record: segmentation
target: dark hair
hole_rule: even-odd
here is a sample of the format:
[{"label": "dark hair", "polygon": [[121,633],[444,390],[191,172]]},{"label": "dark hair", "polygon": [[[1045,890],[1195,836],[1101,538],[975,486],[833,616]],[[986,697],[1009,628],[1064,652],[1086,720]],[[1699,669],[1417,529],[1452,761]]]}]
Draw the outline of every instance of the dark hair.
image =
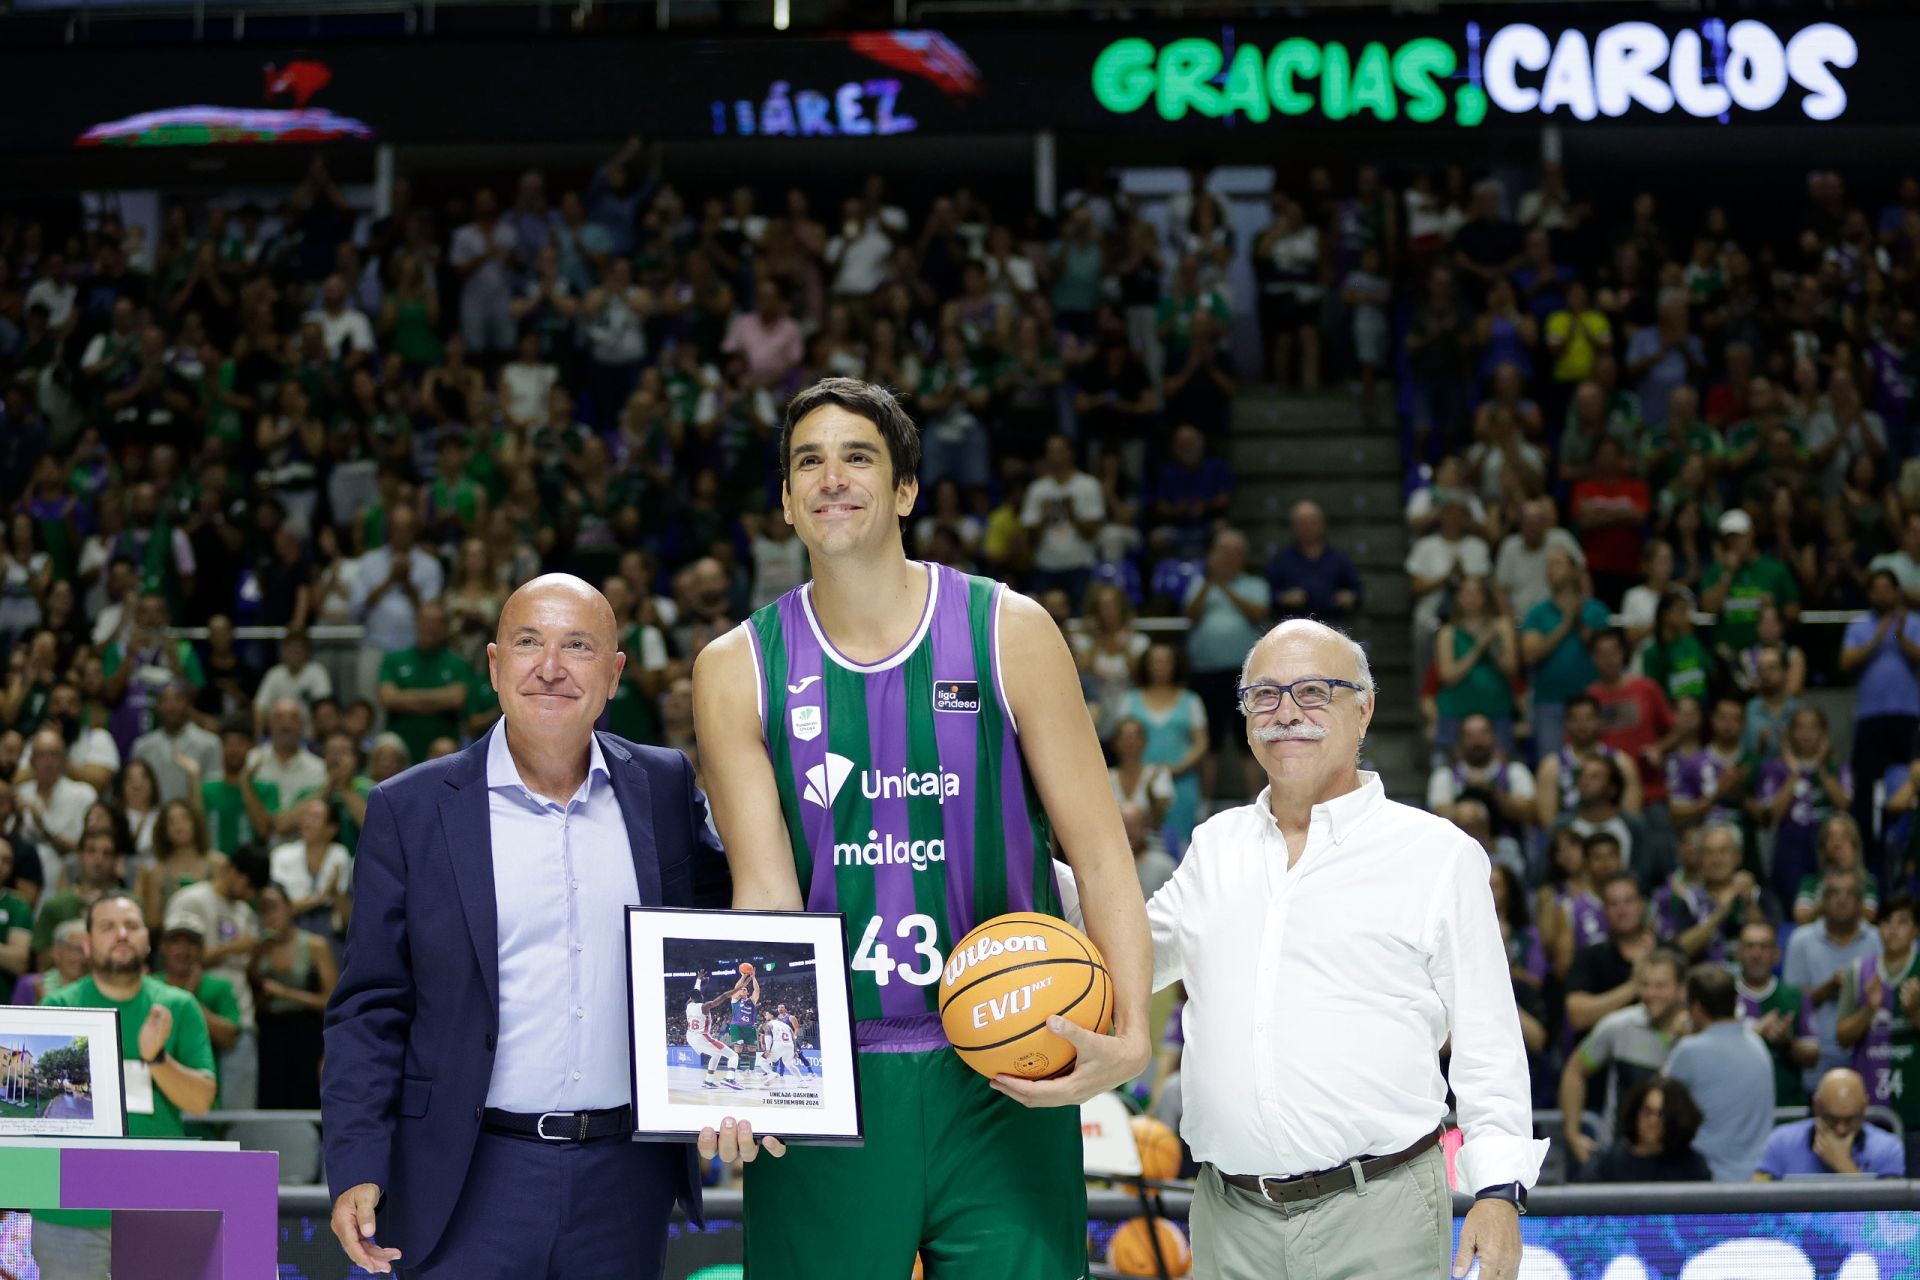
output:
[{"label": "dark hair", "polygon": [[83,918],[87,932],[91,933],[95,911],[100,905],[116,901],[124,901],[130,903],[140,912],[143,924],[145,923],[144,908],[136,895],[127,889],[117,887],[106,891],[86,907]]},{"label": "dark hair", "polygon": [[[1619,763],[1611,754],[1591,756],[1579,766],[1583,770],[1590,765],[1597,764],[1604,766],[1608,774],[1609,801],[1618,805],[1624,797],[1626,786],[1625,776]],[[1610,835],[1606,838],[1613,839],[1618,843],[1617,838]],[[1576,783],[1579,776],[1576,772]]]},{"label": "dark hair", "polygon": [[1662,1156],[1668,1159],[1682,1158],[1689,1149],[1703,1121],[1703,1116],[1691,1093],[1683,1083],[1667,1077],[1654,1075],[1643,1079],[1623,1096],[1619,1105],[1616,1134],[1619,1140],[1630,1145],[1637,1139],[1637,1118],[1650,1093],[1657,1091],[1663,1095],[1662,1138]]},{"label": "dark hair", "polygon": [[1737,997],[1733,975],[1721,965],[1695,965],[1686,975],[1686,995],[1690,1005],[1698,1004],[1711,1021],[1720,1021],[1733,1017],[1737,1007]]},{"label": "dark hair", "polygon": [[[1604,899],[1605,890],[1615,884],[1623,882],[1630,884],[1637,894],[1644,900],[1646,896],[1645,891],[1638,878],[1630,872],[1622,870],[1611,874],[1602,881],[1597,890]],[[1588,847],[1592,847],[1593,842],[1602,837],[1590,837]],[[1611,836],[1604,836],[1606,840],[1618,844]]]},{"label": "dark hair", "polygon": [[[1629,655],[1629,648],[1624,630],[1615,626],[1609,626],[1597,632],[1592,638],[1588,646],[1590,651],[1603,640],[1611,639],[1619,644],[1623,658]],[[1598,704],[1596,700],[1596,709]]]},{"label": "dark hair", "polygon": [[1904,912],[1916,924],[1920,924],[1920,905],[1914,897],[1902,893],[1891,896],[1880,906],[1877,918],[1883,922],[1895,912]]},{"label": "dark hair", "polygon": [[231,735],[237,735],[245,738],[250,742],[257,741],[257,736],[253,723],[244,717],[234,717],[228,719],[221,724],[219,732],[222,738]]},{"label": "dark hair", "polygon": [[1868,575],[1867,584],[1870,588],[1877,579],[1885,578],[1898,591],[1900,586],[1898,577],[1889,569],[1883,568],[1872,570]]},{"label": "dark hair", "polygon": [[271,881],[269,858],[261,846],[255,842],[238,847],[229,860],[233,871],[244,879],[256,892]]},{"label": "dark hair", "polygon": [[1520,876],[1510,865],[1496,861],[1492,867],[1494,875],[1501,879],[1506,889],[1508,924],[1516,934],[1528,928],[1531,923],[1530,909]]},{"label": "dark hair", "polygon": [[893,393],[884,386],[846,377],[828,377],[797,393],[788,405],[779,436],[778,473],[783,485],[789,481],[791,439],[794,427],[814,411],[833,404],[872,423],[878,430],[889,452],[895,487],[916,476],[921,454],[919,430]]},{"label": "dark hair", "polygon": [[1657,965],[1666,966],[1678,982],[1688,971],[1688,963],[1686,957],[1678,950],[1670,946],[1658,946],[1649,952],[1635,967]]},{"label": "dark hair", "polygon": [[1568,699],[1564,704],[1564,713],[1570,713],[1576,706],[1587,706],[1597,713],[1601,710],[1598,700],[1589,694],[1581,693]]}]

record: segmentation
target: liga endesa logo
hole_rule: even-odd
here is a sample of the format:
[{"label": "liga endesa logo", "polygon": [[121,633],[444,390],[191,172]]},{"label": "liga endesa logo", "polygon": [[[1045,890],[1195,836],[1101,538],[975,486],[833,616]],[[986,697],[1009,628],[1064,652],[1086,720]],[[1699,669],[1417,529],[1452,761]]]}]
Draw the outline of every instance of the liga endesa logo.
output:
[{"label": "liga endesa logo", "polygon": [[1255,44],[1190,37],[1157,46],[1136,36],[1114,41],[1098,53],[1091,69],[1092,91],[1101,108],[1126,115],[1151,106],[1163,120],[1239,117],[1253,123],[1314,115],[1329,121],[1356,119],[1479,126],[1492,106],[1509,115],[1567,115],[1582,122],[1631,112],[1730,121],[1735,112],[1750,114],[1773,110],[1797,87],[1801,112],[1812,121],[1840,119],[1849,99],[1837,72],[1855,66],[1859,43],[1845,27],[1815,22],[1785,37],[1764,21],[1711,19],[1675,32],[1644,21],[1620,22],[1597,30],[1565,29],[1554,35],[1532,24],[1514,23],[1488,29],[1469,21],[1456,37],[1422,36],[1392,46],[1374,40],[1354,49],[1342,42],[1291,37],[1266,50]]}]

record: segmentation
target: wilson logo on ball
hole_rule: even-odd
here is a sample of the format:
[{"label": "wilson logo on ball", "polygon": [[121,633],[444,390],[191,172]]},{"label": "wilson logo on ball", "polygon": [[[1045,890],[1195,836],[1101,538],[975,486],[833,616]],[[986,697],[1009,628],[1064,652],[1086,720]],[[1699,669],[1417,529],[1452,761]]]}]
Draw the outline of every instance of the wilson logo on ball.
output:
[{"label": "wilson logo on ball", "polygon": [[956,984],[965,973],[976,965],[1007,953],[1030,951],[1043,953],[1047,951],[1046,939],[1038,936],[1023,935],[1000,939],[984,937],[952,954],[945,969],[944,980],[949,985]]}]

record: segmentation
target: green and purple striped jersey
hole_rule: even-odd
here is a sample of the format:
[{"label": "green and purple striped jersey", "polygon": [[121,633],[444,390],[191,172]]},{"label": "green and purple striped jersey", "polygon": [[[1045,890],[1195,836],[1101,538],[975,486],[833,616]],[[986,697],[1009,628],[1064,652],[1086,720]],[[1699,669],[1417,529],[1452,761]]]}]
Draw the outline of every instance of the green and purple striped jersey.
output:
[{"label": "green and purple striped jersey", "polygon": [[762,724],[807,910],[843,912],[853,968],[852,993],[861,1049],[938,1047],[937,987],[946,954],[975,924],[1012,911],[1061,912],[1050,857],[1050,825],[1027,774],[999,680],[997,625],[1003,585],[929,563],[929,591],[920,624],[900,652],[874,664],[856,664],[834,650],[812,612],[809,584],[754,613],[748,623],[759,671]]}]

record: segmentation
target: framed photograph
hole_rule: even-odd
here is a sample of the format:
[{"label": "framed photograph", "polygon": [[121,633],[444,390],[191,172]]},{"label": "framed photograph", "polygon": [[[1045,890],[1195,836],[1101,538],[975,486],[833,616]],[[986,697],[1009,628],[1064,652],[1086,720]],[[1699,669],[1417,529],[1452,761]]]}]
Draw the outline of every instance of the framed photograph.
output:
[{"label": "framed photograph", "polygon": [[748,1120],[756,1131],[799,1143],[858,1145],[863,1141],[848,969],[841,914],[831,913],[704,911],[690,909],[631,907],[627,919],[630,1009],[630,1042],[636,1139],[685,1141],[728,1117]]},{"label": "framed photograph", "polygon": [[120,1045],[118,1010],[0,1005],[0,1137],[126,1137],[127,1111]]}]

